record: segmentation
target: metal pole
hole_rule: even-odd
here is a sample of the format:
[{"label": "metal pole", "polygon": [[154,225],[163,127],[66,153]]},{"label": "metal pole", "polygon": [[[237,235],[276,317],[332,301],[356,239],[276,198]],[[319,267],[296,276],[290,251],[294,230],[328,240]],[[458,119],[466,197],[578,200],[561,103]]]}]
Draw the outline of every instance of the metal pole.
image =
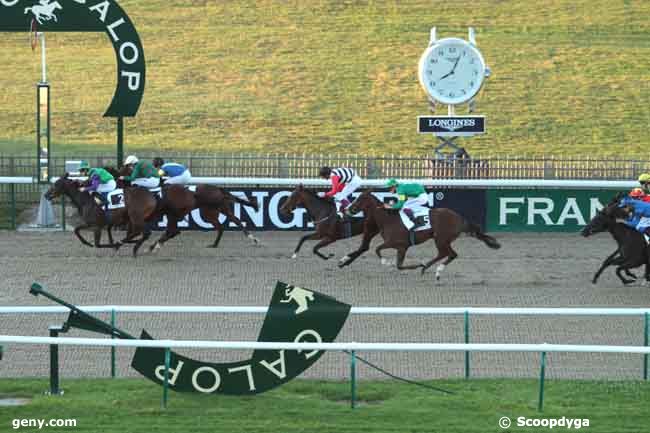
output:
[{"label": "metal pole", "polygon": [[11,209],[11,216],[10,214],[11,221],[11,225],[12,231],[16,229],[17,222],[16,224],[17,217],[16,212],[17,214],[16,203],[15,185],[12,183],[11,185],[10,183]]},{"label": "metal pole", "polygon": [[169,348],[165,348],[164,369],[163,393],[162,406],[163,410],[167,408],[168,395],[169,381],[169,372],[171,360],[171,353]]},{"label": "metal pole", "polygon": [[[647,347],[650,343],[648,340],[648,334],[650,334],[650,314],[645,312],[644,319],[645,325],[644,327],[645,329],[643,333],[643,345]],[[643,357],[643,380],[648,380],[648,354],[646,353]]]},{"label": "metal pole", "polygon": [[[465,310],[464,317],[464,328],[465,344],[469,344],[470,339],[469,334],[469,312]],[[470,352],[466,350],[465,355],[465,379],[468,379],[470,376]]]},{"label": "metal pole", "polygon": [[41,42],[41,50],[42,72],[42,83],[47,83],[47,76],[46,57],[46,53],[45,36],[43,32],[39,32],[37,36],[40,36]]},{"label": "metal pole", "polygon": [[351,409],[354,409],[356,404],[356,360],[355,351],[350,351],[350,363],[351,385]]},{"label": "metal pole", "polygon": [[121,169],[124,159],[124,152],[123,148],[124,142],[124,126],[123,117],[118,117],[117,120],[117,167]]},{"label": "metal pole", "polygon": [[[111,346],[111,378],[115,378],[116,376],[116,348],[115,346]],[[111,318],[110,323],[112,327],[115,327],[116,323],[116,313],[115,309],[111,309]],[[113,335],[110,336],[113,340],[116,337]]]},{"label": "metal pole", "polygon": [[[59,387],[59,373],[58,350],[58,345],[50,345],[50,386],[49,395],[61,395],[62,393]],[[60,326],[49,326],[49,336],[53,338],[58,338],[59,332],[64,329]]]},{"label": "metal pole", "polygon": [[541,412],[543,411],[544,388],[545,374],[546,352],[541,352],[541,360],[540,379],[539,392],[538,411]]},{"label": "metal pole", "polygon": [[62,225],[62,231],[65,231],[66,229],[66,214],[65,199],[65,195],[61,195],[62,216],[62,222],[61,227]]}]

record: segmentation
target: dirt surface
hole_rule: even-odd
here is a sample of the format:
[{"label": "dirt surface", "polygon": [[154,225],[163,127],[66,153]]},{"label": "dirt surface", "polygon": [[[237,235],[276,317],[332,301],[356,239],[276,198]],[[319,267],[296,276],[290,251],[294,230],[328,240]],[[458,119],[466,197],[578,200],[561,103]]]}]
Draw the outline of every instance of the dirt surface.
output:
[{"label": "dirt surface", "polygon": [[[557,307],[650,307],[650,288],[639,284],[624,287],[609,269],[595,286],[589,281],[601,262],[616,246],[607,234],[585,239],[576,234],[500,234],[503,249],[494,251],[472,238],[460,238],[454,245],[460,257],[444,271],[439,282],[434,279],[435,267],[422,277],[418,271],[401,271],[381,265],[374,254],[367,254],[347,269],[339,270],[335,260],[324,261],[312,255],[309,242],[296,260],[289,259],[301,233],[257,232],[263,244],[255,247],[239,232],[226,232],[218,250],[205,248],[214,239],[211,233],[184,232],[155,255],[145,254],[134,261],[129,251],[95,250],[81,245],[71,233],[21,233],[0,231],[0,306],[50,306],[54,303],[27,294],[31,282],[40,282],[52,293],[76,305],[216,305],[267,306],[277,279],[325,293],[354,306],[481,306],[514,307],[550,306]],[[643,345],[643,321],[642,317],[480,316],[471,318],[471,341],[486,343],[543,343]],[[117,318],[117,326],[135,335],[144,327],[157,338],[229,340],[255,340],[261,326],[263,315],[210,315],[122,313]],[[464,342],[462,316],[354,316],[350,317],[337,341],[378,342]],[[546,377],[636,379],[642,375],[642,355],[550,354]],[[411,378],[463,377],[464,353],[385,353],[360,354],[396,374]],[[535,377],[539,370],[539,354],[492,353],[471,355],[471,375],[483,377]],[[4,360],[0,361],[0,377],[47,377],[49,365],[48,348],[43,346],[12,345],[5,348]],[[110,349],[61,347],[62,377],[104,377],[110,374]],[[64,315],[0,314],[0,334],[47,336],[49,325],[60,325],[66,316]],[[304,376],[341,379],[348,378],[348,357],[341,353],[328,353]],[[208,361],[233,361],[249,356],[246,352],[189,350],[181,353]],[[136,376],[129,366],[132,350],[119,350],[118,355],[118,376]],[[410,250],[406,260],[423,261],[431,257],[434,247],[432,242]],[[358,239],[341,241],[328,249],[339,258],[358,246]],[[359,371],[362,378],[382,377],[373,370],[362,365]],[[67,336],[96,336],[75,330]]]}]

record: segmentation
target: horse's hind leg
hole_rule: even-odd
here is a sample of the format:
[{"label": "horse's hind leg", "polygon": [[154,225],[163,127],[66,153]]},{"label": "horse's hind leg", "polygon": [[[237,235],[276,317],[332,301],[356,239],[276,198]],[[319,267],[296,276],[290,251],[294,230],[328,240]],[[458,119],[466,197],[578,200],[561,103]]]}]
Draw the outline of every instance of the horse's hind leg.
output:
[{"label": "horse's hind leg", "polygon": [[623,266],[619,266],[616,270],[616,274],[619,278],[623,284],[627,285],[635,282],[635,280],[629,280],[625,278],[622,274],[622,272],[625,268]]},{"label": "horse's hind leg", "polygon": [[227,216],[228,220],[232,221],[236,225],[242,230],[246,237],[250,239],[254,244],[258,244],[260,239],[258,239],[246,230],[246,229],[243,225],[241,220],[235,216],[228,206],[223,206],[221,209],[223,213]]},{"label": "horse's hind leg", "polygon": [[406,252],[406,248],[400,248],[398,249],[397,250],[397,268],[400,270],[411,270],[421,268],[425,266],[423,264],[411,265],[404,266],[403,264],[405,259]]}]

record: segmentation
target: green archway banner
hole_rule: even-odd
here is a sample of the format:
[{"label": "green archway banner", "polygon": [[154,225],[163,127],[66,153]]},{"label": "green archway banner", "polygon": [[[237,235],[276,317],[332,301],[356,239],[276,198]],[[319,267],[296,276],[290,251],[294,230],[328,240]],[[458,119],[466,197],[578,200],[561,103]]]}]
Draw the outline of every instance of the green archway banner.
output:
[{"label": "green archway banner", "polygon": [[111,103],[103,116],[107,117],[132,117],[136,115],[142,100],[145,86],[145,55],[140,38],[131,20],[121,7],[113,0],[0,0],[0,32],[29,32],[34,23],[38,31],[47,32],[105,32],[113,46],[117,60],[117,86]]},{"label": "green archway banner", "polygon": [[[169,374],[170,389],[181,392],[194,392],[214,394],[241,395],[259,394],[286,383],[301,374],[318,360],[324,351],[255,350],[250,359],[229,363],[214,363],[196,360],[176,353],[172,351]],[[262,342],[333,342],[346,322],[351,306],[319,292],[278,282],[257,341]],[[150,348],[138,347],[130,364],[135,370],[151,380],[162,385],[164,378],[165,350],[161,348]],[[144,329],[140,339],[153,339]]]}]

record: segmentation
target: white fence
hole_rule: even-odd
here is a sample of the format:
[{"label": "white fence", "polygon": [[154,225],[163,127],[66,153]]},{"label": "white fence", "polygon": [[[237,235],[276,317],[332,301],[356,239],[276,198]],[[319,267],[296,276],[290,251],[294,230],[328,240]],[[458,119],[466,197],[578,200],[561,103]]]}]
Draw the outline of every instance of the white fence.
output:
[{"label": "white fence", "polygon": [[[576,353],[622,353],[643,355],[643,378],[647,380],[648,372],[650,317],[650,308],[503,308],[481,307],[352,307],[350,314],[418,315],[462,314],[464,318],[465,343],[367,343],[359,342],[325,343],[281,342],[178,340],[124,340],[105,338],[64,338],[0,335],[0,344],[17,344],[48,345],[57,349],[59,345],[86,346],[111,346],[111,375],[115,377],[115,347],[144,347],[165,349],[166,355],[162,405],[167,405],[170,350],[176,348],[263,350],[319,350],[342,351],[350,353],[351,405],[355,406],[356,373],[355,364],[358,352],[385,351],[416,352],[465,352],[465,377],[469,378],[469,357],[471,352],[540,352],[540,376],[538,410],[543,409],[546,354],[553,352]],[[564,315],[587,316],[644,316],[644,346],[582,345],[548,344],[485,344],[469,343],[469,315]],[[116,313],[261,313],[266,313],[269,307],[239,306],[83,306],[79,309],[89,313],[111,313],[111,323],[115,323]],[[70,310],[65,307],[44,307],[20,306],[16,307],[0,307],[0,314],[34,313],[39,314],[66,313]],[[51,359],[52,369],[50,379],[52,393],[58,392],[58,359]]]},{"label": "white fence", "polygon": [[336,343],[301,343],[279,342],[231,341],[177,340],[124,340],[105,338],[71,338],[0,335],[0,343],[30,344],[37,345],[64,345],[89,346],[166,348],[164,349],[182,348],[260,350],[310,350],[359,351],[413,351],[417,352],[442,351],[499,352],[539,352],[614,353],[650,354],[650,347],[638,346],[584,345],[534,344],[488,344],[436,343],[364,343],[358,342]]},{"label": "white fence", "polygon": [[[650,308],[564,308],[546,307],[542,308],[528,307],[507,308],[499,307],[351,307],[350,314],[389,315],[432,315],[455,314],[488,315],[564,315],[587,316],[639,316],[650,315]],[[135,306],[106,305],[102,306],[77,306],[86,313],[234,313],[257,313],[262,314],[267,312],[268,307],[252,306]],[[70,309],[60,306],[43,307],[31,306],[4,307],[0,306],[0,314],[25,313],[45,314],[58,313],[68,313]]]},{"label": "white fence", "polygon": [[[403,182],[413,182],[432,187],[488,188],[531,188],[535,189],[550,188],[579,189],[629,189],[639,185],[636,181],[615,181],[553,180],[528,179],[399,179]],[[291,187],[301,184],[314,187],[325,187],[330,185],[329,181],[321,179],[307,178],[300,179],[290,178],[249,178],[227,177],[193,177],[191,184],[211,184],[227,186],[231,185],[244,186],[286,186]],[[28,177],[0,177],[0,184],[27,184],[36,183],[35,179]],[[363,180],[361,186],[366,187],[384,187],[387,179],[377,179],[373,180]],[[58,178],[52,178],[50,182],[55,182]]]}]

